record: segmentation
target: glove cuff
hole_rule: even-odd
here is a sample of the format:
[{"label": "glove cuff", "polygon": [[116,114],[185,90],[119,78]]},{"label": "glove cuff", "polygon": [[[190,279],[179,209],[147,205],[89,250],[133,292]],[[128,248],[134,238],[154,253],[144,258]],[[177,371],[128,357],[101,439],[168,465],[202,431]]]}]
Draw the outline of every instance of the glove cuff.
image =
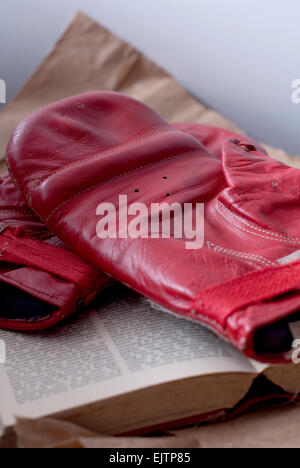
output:
[{"label": "glove cuff", "polygon": [[90,303],[95,297],[98,291],[108,285],[109,281],[104,275],[84,262],[79,257],[68,250],[53,246],[41,241],[24,237],[18,237],[18,230],[3,227],[0,236],[0,281],[12,286],[34,298],[54,306],[54,312],[43,318],[26,320],[25,318],[21,320],[12,318],[0,319],[0,327],[21,330],[34,330],[46,328],[57,323],[71,314],[77,309]]},{"label": "glove cuff", "polygon": [[[292,314],[297,312],[300,307],[300,295],[298,294],[300,282],[300,260],[290,264],[267,268],[244,275],[202,292],[195,301],[192,312],[203,321],[217,329],[223,336],[233,342],[249,356],[258,360],[262,360],[255,348],[255,332],[285,319],[293,321]],[[286,352],[281,356],[269,354],[266,358],[270,362],[285,362],[291,358]]]}]

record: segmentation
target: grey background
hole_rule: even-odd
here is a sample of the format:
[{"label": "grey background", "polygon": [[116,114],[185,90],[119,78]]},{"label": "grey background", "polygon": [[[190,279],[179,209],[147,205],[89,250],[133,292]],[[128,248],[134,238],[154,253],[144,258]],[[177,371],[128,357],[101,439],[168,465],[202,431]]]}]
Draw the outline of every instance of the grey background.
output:
[{"label": "grey background", "polygon": [[[300,155],[299,125],[300,121],[300,105],[291,103],[292,81],[300,77],[300,56],[299,52],[300,36],[300,0],[59,0],[1,0],[0,9],[0,77],[7,82],[7,95],[10,100],[35,69],[76,11],[80,9],[94,18],[145,53],[170,72],[195,95],[236,122],[254,137]],[[5,106],[0,104],[0,110]]]}]

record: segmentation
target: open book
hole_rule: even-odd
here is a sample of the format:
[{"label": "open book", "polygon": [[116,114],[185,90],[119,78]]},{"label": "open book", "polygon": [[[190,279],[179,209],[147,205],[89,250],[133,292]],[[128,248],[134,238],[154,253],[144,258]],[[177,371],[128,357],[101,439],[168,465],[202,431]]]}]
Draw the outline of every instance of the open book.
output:
[{"label": "open book", "polygon": [[299,391],[300,381],[299,365],[267,366],[250,361],[231,346],[201,326],[155,310],[147,300],[121,286],[115,286],[102,293],[92,308],[49,331],[27,334],[0,330],[0,340],[6,344],[6,364],[0,365],[0,410],[2,434],[8,434],[13,428],[16,416],[35,418],[49,416],[60,418],[76,423],[94,431],[113,434],[129,433],[142,430],[146,432],[161,427],[168,423],[176,427],[189,420],[200,420],[202,414],[207,419],[219,410],[229,410],[236,407],[245,397],[256,378],[262,374],[278,388],[292,396]]}]

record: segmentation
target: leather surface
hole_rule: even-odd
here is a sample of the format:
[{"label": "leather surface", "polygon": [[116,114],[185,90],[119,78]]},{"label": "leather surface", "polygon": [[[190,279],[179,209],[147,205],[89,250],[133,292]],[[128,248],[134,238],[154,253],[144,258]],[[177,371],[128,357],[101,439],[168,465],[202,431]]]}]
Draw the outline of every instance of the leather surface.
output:
[{"label": "leather surface", "polygon": [[[107,285],[108,279],[97,270],[87,264],[76,255],[69,251],[63,243],[51,233],[26,205],[21,192],[16,189],[10,177],[7,175],[0,178],[0,273],[1,303],[3,308],[8,308],[0,318],[0,327],[18,330],[37,330],[49,327],[57,323],[76,311],[79,305],[87,304],[95,297],[96,293]],[[15,292],[11,287],[16,288]]]},{"label": "leather surface", "polygon": [[[297,311],[300,303],[298,273],[299,265],[297,261],[283,266],[279,260],[299,250],[300,239],[297,234],[300,189],[299,184],[300,172],[271,159],[255,141],[217,128],[192,124],[170,126],[149,108],[127,96],[108,92],[97,92],[66,99],[32,114],[15,130],[7,149],[7,158],[11,174],[26,198],[27,202],[51,230],[88,262],[167,309],[192,320],[199,320],[230,341],[249,356],[265,361],[286,362],[287,357],[282,354],[261,356],[256,354],[253,343],[255,330],[287,317]],[[148,206],[152,203],[205,203],[205,244],[200,250],[185,250],[185,239],[99,239],[96,234],[97,217],[96,210],[100,202],[117,203],[120,194],[127,195],[128,203],[142,202]]]}]

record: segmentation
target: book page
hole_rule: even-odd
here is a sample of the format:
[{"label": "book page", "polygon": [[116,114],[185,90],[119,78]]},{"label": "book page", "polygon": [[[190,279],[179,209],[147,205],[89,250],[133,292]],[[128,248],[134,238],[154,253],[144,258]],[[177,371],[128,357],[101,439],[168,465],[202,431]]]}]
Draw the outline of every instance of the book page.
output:
[{"label": "book page", "polygon": [[0,400],[1,416],[6,427],[14,424],[15,415],[27,417],[41,417],[146,387],[180,379],[207,374],[232,372],[251,373],[255,372],[248,360],[230,345],[200,325],[186,321],[153,309],[147,300],[124,287],[118,286],[101,293],[94,306],[51,330],[35,333],[20,333],[0,330],[0,339],[6,343],[6,365],[0,365],[1,396]]}]

